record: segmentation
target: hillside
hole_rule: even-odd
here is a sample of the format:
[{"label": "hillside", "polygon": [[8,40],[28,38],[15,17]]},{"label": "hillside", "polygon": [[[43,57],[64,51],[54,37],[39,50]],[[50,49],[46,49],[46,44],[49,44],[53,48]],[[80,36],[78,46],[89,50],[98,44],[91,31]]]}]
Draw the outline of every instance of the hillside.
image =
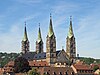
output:
[{"label": "hillside", "polygon": [[79,57],[78,59],[82,61],[84,61],[84,63],[88,64],[95,63],[100,64],[100,59],[89,58],[85,57]]},{"label": "hillside", "polygon": [[4,53],[0,52],[0,67],[2,67],[6,64],[11,60],[15,60],[15,58],[19,56],[19,53]]}]

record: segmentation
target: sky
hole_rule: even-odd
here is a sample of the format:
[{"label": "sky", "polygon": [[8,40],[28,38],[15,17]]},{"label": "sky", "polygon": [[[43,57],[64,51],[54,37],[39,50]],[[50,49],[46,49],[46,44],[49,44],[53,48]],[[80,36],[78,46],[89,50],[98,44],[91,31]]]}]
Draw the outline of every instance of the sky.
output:
[{"label": "sky", "polygon": [[62,46],[64,46],[65,51],[66,49],[66,40],[68,32],[70,19],[70,16],[72,16],[73,28],[74,33],[76,40],[76,46],[77,52],[80,56],[85,57],[100,58],[100,0],[0,0],[0,52],[6,52],[8,53],[13,52],[17,52],[17,53],[21,52],[21,43],[24,33],[24,28],[25,24],[24,22],[26,21],[27,30],[28,38],[30,42],[30,51],[35,51],[35,43],[37,39],[38,34],[39,22],[40,24],[42,37],[44,44],[44,51],[46,51],[46,37],[48,32],[50,17],[50,12],[52,15],[53,27],[56,38],[57,48],[57,50],[62,49]]}]

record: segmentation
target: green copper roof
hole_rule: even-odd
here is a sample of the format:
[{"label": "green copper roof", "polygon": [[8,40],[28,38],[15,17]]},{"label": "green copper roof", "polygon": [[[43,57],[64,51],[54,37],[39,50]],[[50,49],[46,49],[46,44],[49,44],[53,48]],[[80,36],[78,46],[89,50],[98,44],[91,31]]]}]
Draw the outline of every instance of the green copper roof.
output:
[{"label": "green copper roof", "polygon": [[25,27],[24,36],[22,41],[27,41],[28,40],[27,33],[26,27],[26,23],[25,22]]},{"label": "green copper roof", "polygon": [[50,22],[48,35],[50,38],[53,34],[54,35],[52,24],[52,19],[50,14]]},{"label": "green copper roof", "polygon": [[38,37],[37,42],[39,43],[42,39],[41,35],[41,31],[39,26]]},{"label": "green copper roof", "polygon": [[70,25],[68,33],[68,37],[71,38],[74,34],[73,35],[72,23],[72,18],[70,16]]}]

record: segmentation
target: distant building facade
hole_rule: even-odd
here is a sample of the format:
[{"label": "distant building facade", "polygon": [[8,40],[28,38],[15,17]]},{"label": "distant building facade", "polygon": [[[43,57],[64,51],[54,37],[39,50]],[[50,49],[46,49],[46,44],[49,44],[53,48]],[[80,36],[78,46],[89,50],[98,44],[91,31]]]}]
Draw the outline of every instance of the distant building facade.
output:
[{"label": "distant building facade", "polygon": [[79,61],[74,64],[72,65],[71,66],[73,70],[75,75],[94,75],[93,68],[92,70],[91,66]]}]

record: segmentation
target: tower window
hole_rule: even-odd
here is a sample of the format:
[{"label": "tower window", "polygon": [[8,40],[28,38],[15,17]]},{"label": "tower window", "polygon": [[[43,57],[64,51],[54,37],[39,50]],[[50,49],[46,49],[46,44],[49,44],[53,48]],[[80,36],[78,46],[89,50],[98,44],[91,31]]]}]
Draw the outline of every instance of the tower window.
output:
[{"label": "tower window", "polygon": [[54,54],[52,54],[51,57],[54,57]]},{"label": "tower window", "polygon": [[53,52],[53,48],[51,48],[51,52]]}]

